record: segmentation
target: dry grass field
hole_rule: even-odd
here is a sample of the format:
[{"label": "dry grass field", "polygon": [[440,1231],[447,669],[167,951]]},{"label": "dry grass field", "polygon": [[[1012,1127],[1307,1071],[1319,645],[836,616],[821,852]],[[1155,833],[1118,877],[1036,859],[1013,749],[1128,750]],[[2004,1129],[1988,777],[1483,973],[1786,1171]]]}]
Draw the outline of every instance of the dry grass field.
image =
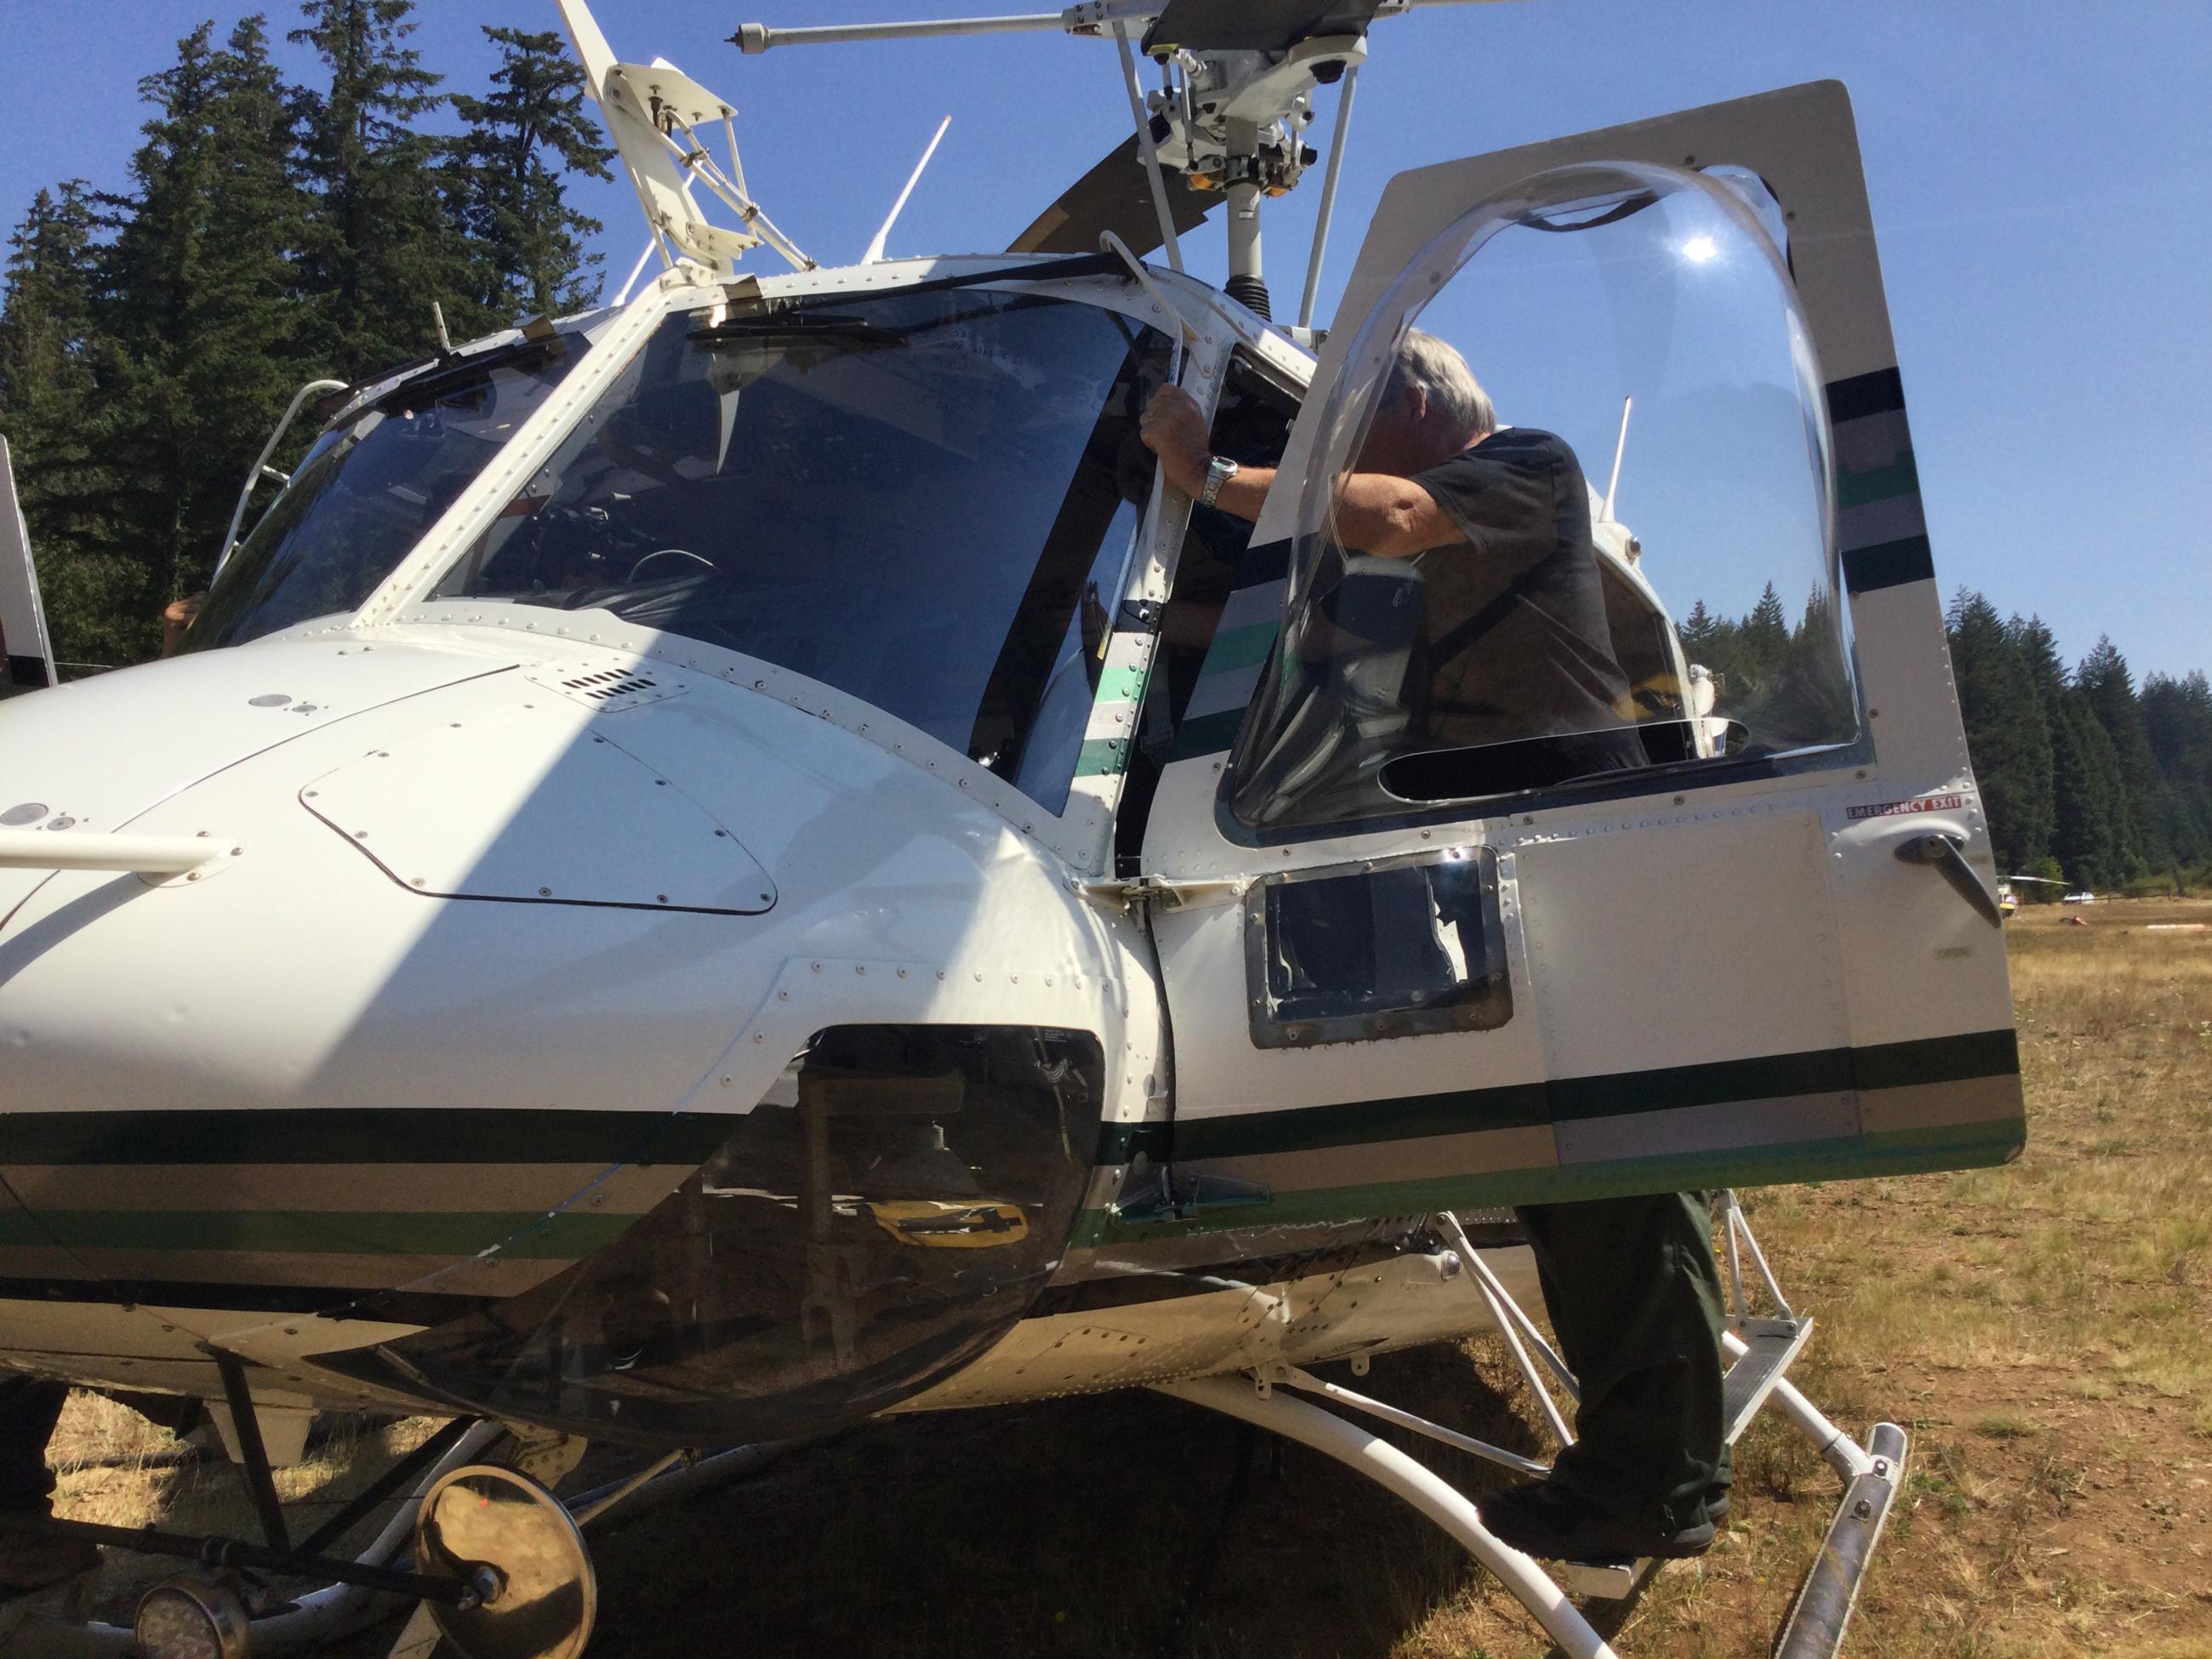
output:
[{"label": "dry grass field", "polygon": [[[2139,902],[2026,911],[2008,928],[2031,1118],[2027,1154],[2007,1170],[1746,1193],[1745,1204],[1792,1297],[1820,1326],[1796,1378],[1846,1427],[1892,1416],[1912,1435],[1910,1482],[1867,1586],[1848,1650],[1874,1659],[2172,1659],[2212,1653],[2212,904]],[[1150,1395],[1133,1395],[885,1423],[796,1455],[751,1484],[641,1521],[599,1543],[603,1611],[594,1656],[898,1655],[903,1659],[1533,1659],[1545,1646],[1519,1608],[1426,1524],[1318,1455],[1253,1441],[1232,1424]],[[1669,1570],[1612,1620],[1620,1648],[1638,1659],[1736,1659],[1764,1655],[1831,1510],[1838,1484],[1793,1435],[1765,1421],[1740,1449],[1737,1520],[1712,1555]],[[161,1440],[118,1408],[81,1398],[65,1424],[64,1509],[88,1517],[242,1526],[222,1467],[134,1471],[127,1462]],[[1490,1437],[1534,1446],[1528,1402],[1490,1385],[1510,1372],[1479,1344],[1380,1360],[1368,1387]],[[302,1505],[328,1502],[359,1474],[344,1437],[285,1485]],[[1443,1451],[1437,1464],[1471,1486],[1489,1477]]]}]

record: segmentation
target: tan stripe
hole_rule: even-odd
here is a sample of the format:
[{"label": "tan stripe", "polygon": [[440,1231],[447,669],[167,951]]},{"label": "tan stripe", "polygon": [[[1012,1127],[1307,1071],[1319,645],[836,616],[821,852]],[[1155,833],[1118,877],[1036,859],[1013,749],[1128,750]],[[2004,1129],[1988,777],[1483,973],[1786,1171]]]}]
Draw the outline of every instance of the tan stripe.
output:
[{"label": "tan stripe", "polygon": [[88,1278],[120,1281],[283,1287],[311,1286],[366,1291],[404,1289],[464,1296],[508,1296],[543,1282],[571,1264],[558,1261],[431,1257],[330,1255],[307,1255],[210,1251],[68,1250],[43,1246],[0,1249],[0,1279],[84,1280]]},{"label": "tan stripe", "polygon": [[543,1211],[562,1204],[592,1183],[595,1213],[643,1214],[666,1196],[685,1173],[670,1166],[646,1169],[624,1165],[610,1176],[598,1164],[294,1164],[139,1165],[5,1166],[0,1175],[30,1210],[227,1212],[264,1211],[427,1214]]},{"label": "tan stripe", "polygon": [[1855,1139],[1862,1133],[1855,1097],[1847,1092],[1728,1103],[1559,1122],[1555,1126],[1561,1165],[1704,1152],[1719,1152],[1812,1140]]},{"label": "tan stripe", "polygon": [[1550,1126],[1530,1126],[1472,1133],[1208,1160],[1177,1161],[1177,1170],[1212,1172],[1264,1182],[1278,1192],[1316,1190],[1425,1179],[1443,1176],[1553,1167],[1559,1161]]},{"label": "tan stripe", "polygon": [[1865,1091],[1861,1097],[1861,1112],[1865,1132],[1869,1134],[2005,1121],[2023,1115],[2022,1088],[2018,1076],[2000,1076]]}]

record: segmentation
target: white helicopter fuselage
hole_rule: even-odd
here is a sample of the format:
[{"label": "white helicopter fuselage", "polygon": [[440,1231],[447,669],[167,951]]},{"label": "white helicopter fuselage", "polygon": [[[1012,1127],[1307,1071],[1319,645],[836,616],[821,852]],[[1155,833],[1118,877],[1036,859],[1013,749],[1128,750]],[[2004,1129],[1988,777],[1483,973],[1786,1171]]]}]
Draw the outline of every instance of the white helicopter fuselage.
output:
[{"label": "white helicopter fuselage", "polygon": [[[502,605],[372,601],[362,612],[71,685],[0,710],[9,809],[41,835],[210,839],[222,854],[189,873],[0,868],[0,1019],[10,1127],[0,1359],[96,1386],[215,1394],[215,1352],[240,1358],[268,1406],[435,1405],[466,1392],[448,1378],[329,1364],[562,1281],[675,1194],[825,1028],[949,1026],[1090,1034],[1098,1086],[1062,1136],[1075,1184],[1054,1199],[988,1188],[969,1196],[1027,1209],[1022,1291],[980,1297],[958,1354],[884,1397],[884,1405],[972,1404],[1214,1370],[1260,1355],[1304,1362],[1475,1328],[1489,1317],[1452,1262],[1405,1221],[1082,1245],[1077,1218],[1108,1212],[1133,1172],[1112,1132],[1163,1121],[1170,1063],[1152,951],[1139,916],[1102,891],[1111,817],[1093,793],[1051,815],[977,763],[864,700],[766,661],[607,617]],[[641,327],[706,297],[672,277],[593,335]],[[790,294],[913,281],[915,269],[884,266],[781,279]],[[620,365],[587,357],[556,395],[584,402]],[[908,1232],[893,1249],[942,1261],[984,1258]],[[489,499],[527,465],[500,459],[471,489]],[[1526,1290],[1525,1251],[1499,1251],[1502,1269]],[[1227,303],[1209,295],[1199,316],[1219,331]],[[1269,349],[1287,377],[1301,356],[1278,340]],[[765,1195],[796,1218],[799,1193]]]},{"label": "white helicopter fuselage", "polygon": [[[0,708],[1,1360],[88,1382],[208,1395],[226,1367],[269,1405],[441,1408],[675,1446],[782,1437],[872,1415],[1358,1355],[1490,1322],[1429,1218],[1616,1194],[1971,1166],[2017,1154],[2021,1088],[1978,797],[1946,680],[1940,615],[1841,89],[1821,85],[1410,175],[1394,186],[1321,360],[1206,284],[1115,257],[942,258],[733,279],[685,261],[620,309],[479,346],[357,392],[220,577],[184,655]],[[1699,270],[1732,272],[1766,363],[1765,476],[1706,447],[1705,493],[1747,504],[1729,537],[1638,557],[1620,525],[1598,525],[1595,556],[1620,685],[1603,732],[1540,725],[1524,740],[1424,738],[1428,574],[1332,553],[1328,506],[1401,332],[1504,228],[1649,237],[1676,216],[1703,230]],[[1160,378],[1190,390],[1229,443],[1282,462],[1258,526],[1232,534],[1159,483],[1134,417]],[[1738,553],[1770,560],[1805,608],[1723,696],[1672,619]],[[1686,140],[1738,157],[1796,211],[1796,279],[1739,191],[1666,161]],[[1492,1253],[1518,1300],[1532,1276],[1516,1248]],[[52,854],[111,836],[106,870]]]}]

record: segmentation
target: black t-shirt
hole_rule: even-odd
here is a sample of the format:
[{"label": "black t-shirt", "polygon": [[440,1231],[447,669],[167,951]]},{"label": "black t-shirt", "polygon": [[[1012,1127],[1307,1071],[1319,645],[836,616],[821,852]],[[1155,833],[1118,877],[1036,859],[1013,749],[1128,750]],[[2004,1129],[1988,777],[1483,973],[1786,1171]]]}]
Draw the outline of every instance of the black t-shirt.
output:
[{"label": "black t-shirt", "polygon": [[1414,478],[1463,532],[1466,542],[1425,550],[1412,561],[1423,577],[1428,699],[1425,737],[1438,746],[1474,745],[1620,728],[1627,683],[1615,659],[1593,543],[1587,484],[1572,449],[1559,436],[1534,428],[1508,428]]}]

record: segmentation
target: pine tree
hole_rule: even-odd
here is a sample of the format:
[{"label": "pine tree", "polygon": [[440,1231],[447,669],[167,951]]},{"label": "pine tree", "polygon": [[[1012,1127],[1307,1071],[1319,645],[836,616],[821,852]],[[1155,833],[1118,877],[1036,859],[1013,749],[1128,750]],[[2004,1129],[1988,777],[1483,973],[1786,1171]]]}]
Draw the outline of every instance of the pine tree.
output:
[{"label": "pine tree", "polygon": [[2140,699],[2147,737],[2160,771],[2168,809],[2167,832],[2176,862],[2186,866],[2212,866],[2212,685],[2200,669],[2182,680],[2154,673],[2146,678]]},{"label": "pine tree", "polygon": [[2119,787],[2124,805],[2122,860],[2129,878],[2169,871],[2174,860],[2165,828],[2168,815],[2158,769],[2148,743],[2131,676],[2123,656],[2107,637],[2101,637],[2077,670],[2074,683],[2111,742],[2118,769]]},{"label": "pine tree", "polygon": [[2115,803],[2110,799],[2093,740],[2109,750],[2109,739],[2080,706],[2051,629],[2037,616],[2024,620],[2014,615],[2006,630],[2043,706],[2052,751],[2053,817],[2050,854],[2068,882],[2093,887],[2117,880],[2118,852],[2113,818]]},{"label": "pine tree", "polygon": [[112,325],[130,380],[118,410],[117,444],[131,456],[129,491],[118,499],[149,573],[155,605],[205,586],[243,477],[302,372],[287,247],[297,245],[300,198],[285,170],[290,126],[286,93],[270,59],[261,19],[240,22],[222,50],[214,49],[206,24],[179,42],[176,64],[141,84],[155,111],[132,163],[134,193],[121,203],[108,270]]},{"label": "pine tree", "polygon": [[1781,670],[1789,646],[1790,632],[1782,602],[1771,580],[1765,587],[1759,601],[1741,624],[1740,642],[1745,656],[1747,670],[1758,675],[1763,684],[1769,680]]},{"label": "pine tree", "polygon": [[102,332],[99,303],[103,253],[93,193],[82,180],[39,191],[26,218],[9,240],[5,307],[0,309],[0,432],[8,436],[19,495],[38,567],[48,625],[58,660],[106,665],[130,661],[145,650],[152,626],[144,613],[145,570],[132,556],[112,507],[119,486],[109,441],[119,399],[111,395],[119,378],[115,348]]},{"label": "pine tree", "polygon": [[473,300],[495,322],[511,322],[531,313],[566,314],[592,304],[600,257],[584,247],[601,225],[566,205],[563,190],[564,170],[605,179],[613,149],[602,142],[597,118],[585,106],[582,76],[556,33],[486,26],[483,33],[502,53],[489,97],[454,96],[452,103],[467,127],[451,149],[449,191],[469,237],[476,278]]},{"label": "pine tree", "polygon": [[2053,746],[2042,700],[2024,656],[1994,607],[1981,594],[1961,589],[1946,620],[1954,678],[1972,764],[2001,869],[2023,872],[2048,854],[2053,830]]},{"label": "pine tree", "polygon": [[307,25],[289,33],[291,42],[312,46],[331,75],[328,89],[301,94],[296,106],[302,134],[302,172],[311,194],[302,263],[319,354],[331,374],[350,379],[435,349],[432,302],[442,302],[458,332],[475,332],[485,321],[471,301],[470,256],[441,190],[440,142],[414,125],[442,103],[440,76],[421,67],[418,52],[403,44],[414,31],[412,0],[307,0],[301,9]]}]

